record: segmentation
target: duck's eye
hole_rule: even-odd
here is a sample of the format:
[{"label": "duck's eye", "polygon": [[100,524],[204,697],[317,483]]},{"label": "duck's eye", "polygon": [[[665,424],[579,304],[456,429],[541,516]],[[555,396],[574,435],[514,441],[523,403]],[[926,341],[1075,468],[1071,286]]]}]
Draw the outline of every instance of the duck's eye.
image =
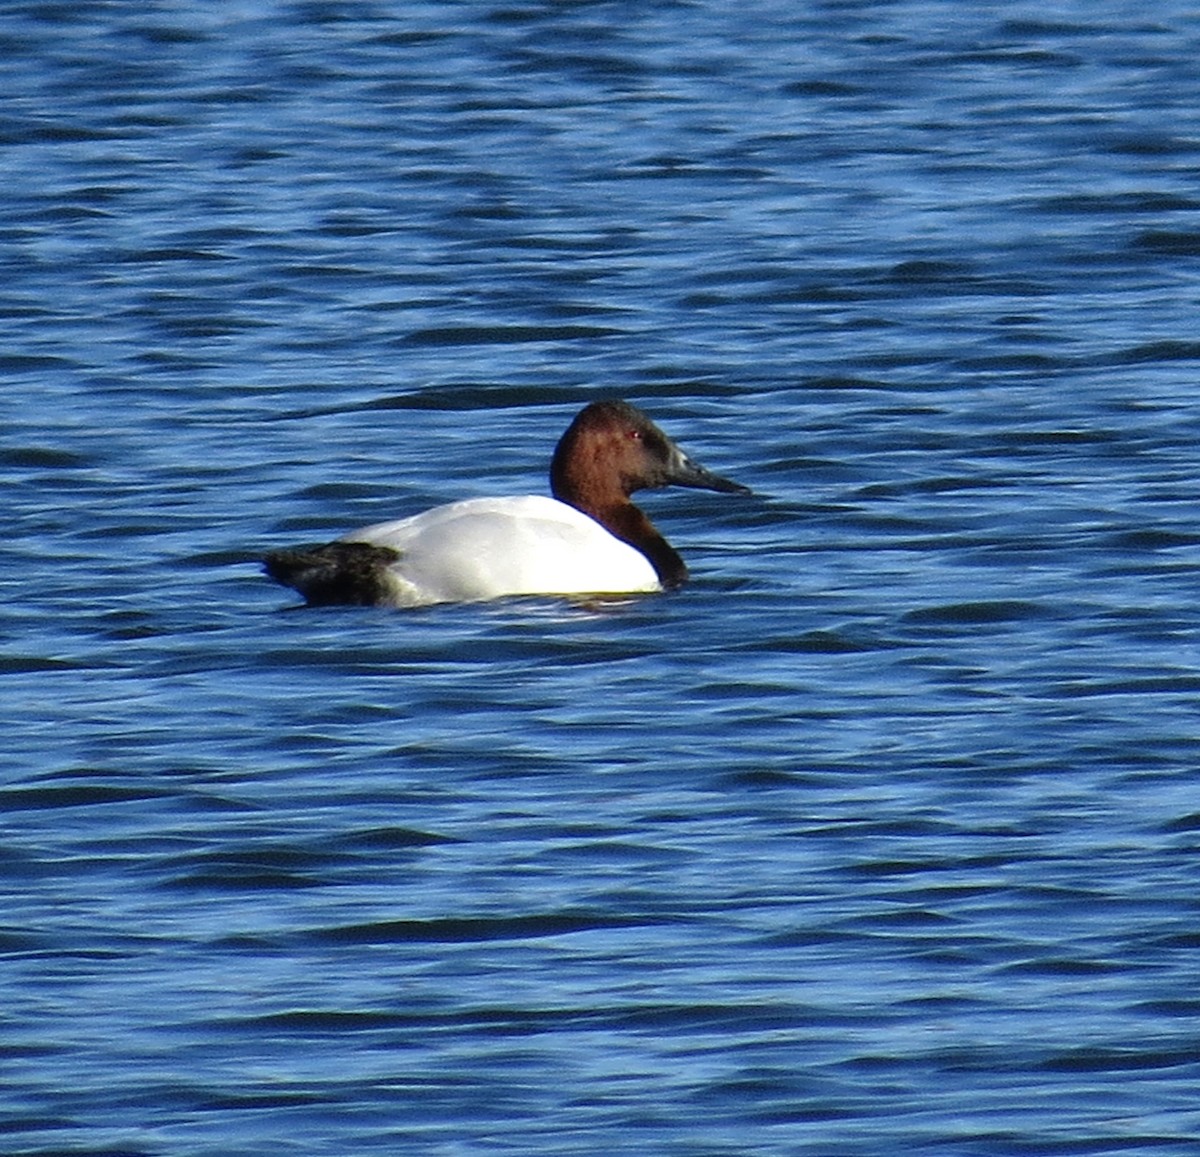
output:
[{"label": "duck's eye", "polygon": [[642,432],[636,428],[627,429],[627,436],[630,440],[639,441],[642,439]]}]

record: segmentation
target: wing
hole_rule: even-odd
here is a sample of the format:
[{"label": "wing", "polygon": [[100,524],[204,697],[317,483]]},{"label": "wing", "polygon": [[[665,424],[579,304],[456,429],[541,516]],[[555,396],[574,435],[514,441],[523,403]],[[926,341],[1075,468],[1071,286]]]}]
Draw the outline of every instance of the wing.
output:
[{"label": "wing", "polygon": [[411,518],[373,525],[348,535],[344,540],[389,547],[401,555],[389,570],[397,586],[397,602],[409,603],[472,600],[522,594],[577,594],[649,591],[661,589],[653,568],[643,553],[614,537],[596,521],[567,504],[541,496],[473,499],[438,507]]}]

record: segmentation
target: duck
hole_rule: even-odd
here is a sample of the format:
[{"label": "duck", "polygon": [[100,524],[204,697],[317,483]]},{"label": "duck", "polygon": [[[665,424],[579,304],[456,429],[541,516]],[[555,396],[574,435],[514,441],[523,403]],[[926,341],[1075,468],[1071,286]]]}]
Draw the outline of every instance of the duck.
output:
[{"label": "duck", "polygon": [[484,601],[511,596],[615,596],[676,590],[689,579],[686,563],[630,497],[636,491],[673,485],[733,494],[750,494],[748,487],[715,474],[688,456],[640,409],[621,399],[590,402],[576,415],[556,445],[550,464],[550,497],[539,495],[470,498],[435,507],[417,515],[363,527],[331,543],[273,551],[264,557],[264,570],[273,580],[300,593],[308,606],[349,605],[407,608],[444,603]]}]

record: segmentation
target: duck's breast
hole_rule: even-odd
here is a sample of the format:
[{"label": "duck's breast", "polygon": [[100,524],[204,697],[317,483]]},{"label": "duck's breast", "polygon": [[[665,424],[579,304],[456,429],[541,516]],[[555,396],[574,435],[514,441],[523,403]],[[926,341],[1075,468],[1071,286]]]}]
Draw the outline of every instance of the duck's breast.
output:
[{"label": "duck's breast", "polygon": [[401,605],[483,599],[522,594],[587,594],[656,591],[661,588],[654,569],[642,552],[613,536],[595,520],[563,502],[540,496],[472,499],[437,507],[413,517],[371,526],[347,535],[344,540],[390,547],[401,555],[389,570],[396,587],[396,602]]}]

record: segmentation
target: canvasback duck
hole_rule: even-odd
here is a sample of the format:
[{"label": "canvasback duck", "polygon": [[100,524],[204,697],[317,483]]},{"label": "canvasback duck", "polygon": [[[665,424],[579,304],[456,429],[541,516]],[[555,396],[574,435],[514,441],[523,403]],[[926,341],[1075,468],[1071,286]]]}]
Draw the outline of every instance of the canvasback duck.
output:
[{"label": "canvasback duck", "polygon": [[746,487],[716,475],[691,460],[640,410],[621,400],[588,404],[574,419],[555,448],[550,471],[552,497],[530,496],[470,499],[439,506],[415,516],[369,526],[326,545],[275,551],[265,557],[265,571],[276,581],[301,593],[309,605],[341,604],[410,607],[446,602],[475,601],[515,595],[593,595],[659,591],[679,587],[689,575],[682,559],[629,497],[636,490],[676,485],[733,493],[751,493]]}]

